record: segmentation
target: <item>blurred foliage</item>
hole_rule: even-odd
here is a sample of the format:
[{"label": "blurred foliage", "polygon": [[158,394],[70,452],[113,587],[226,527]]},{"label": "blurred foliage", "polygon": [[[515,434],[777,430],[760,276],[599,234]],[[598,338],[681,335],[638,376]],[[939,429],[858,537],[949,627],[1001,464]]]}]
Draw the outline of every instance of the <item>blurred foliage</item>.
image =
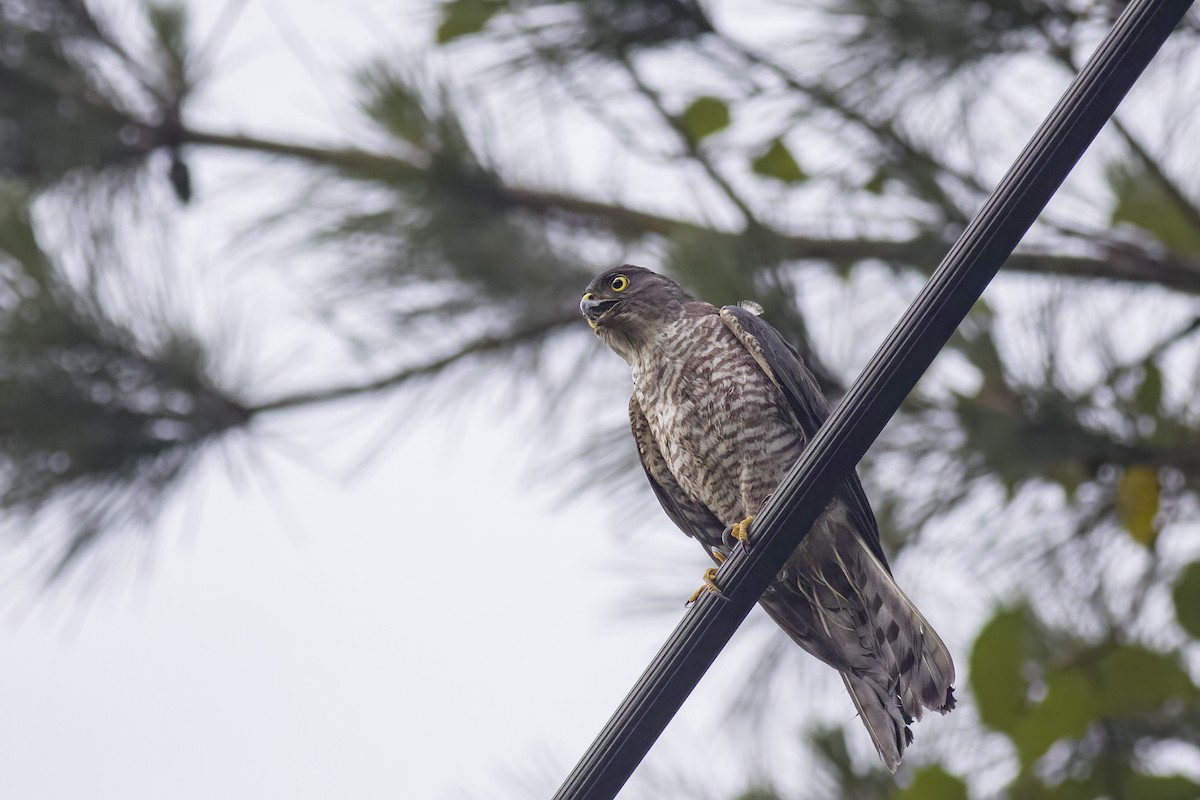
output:
[{"label": "blurred foliage", "polygon": [[548,332],[576,317],[576,287],[590,278],[566,246],[551,243],[557,222],[513,204],[499,175],[474,148],[457,117],[454,98],[442,88],[422,86],[381,63],[374,63],[359,73],[360,103],[365,115],[391,138],[394,147],[411,167],[373,176],[387,194],[370,212],[346,214],[318,234],[320,242],[360,254],[336,278],[336,297],[381,299],[392,325],[412,331],[427,323],[435,330],[476,330],[460,347],[468,348],[491,337],[511,336],[513,348],[525,348],[541,341],[536,331]]},{"label": "blurred foliage", "polygon": [[[17,535],[46,537],[43,567],[53,579],[75,564],[97,540],[118,530],[151,520],[205,445],[250,421],[247,409],[217,385],[204,343],[164,318],[153,337],[137,334],[98,304],[94,286],[81,285],[41,248],[31,224],[29,194],[18,184],[0,183],[0,422],[0,506],[5,512],[5,530]],[[66,513],[51,532],[41,532],[33,523],[53,508]]]},{"label": "blurred foliage", "polygon": [[[1115,753],[1117,742],[1136,741],[1139,732],[1168,729],[1170,717],[1194,716],[1200,709],[1200,692],[1184,669],[1178,653],[1165,653],[1130,644],[1075,642],[1072,632],[1047,630],[1022,611],[1004,611],[984,627],[971,654],[971,685],[984,723],[1009,737],[1015,746],[1025,780],[1032,765],[1046,755],[1052,745],[1065,738],[1081,741],[1091,734],[1114,739],[1092,756],[1109,760],[1105,767],[1114,767],[1113,758],[1119,755],[1126,764],[1133,753]],[[1076,758],[1085,758],[1090,749],[1081,749]],[[1087,769],[1096,771],[1101,765],[1092,763]]]},{"label": "blurred foliage", "polygon": [[[610,396],[613,384],[586,374],[606,363],[577,317],[577,297],[593,272],[626,258],[658,266],[717,304],[752,298],[807,357],[835,399],[997,179],[1051,97],[1125,4],[1114,2],[824,0],[784,5],[756,25],[736,4],[682,0],[450,0],[429,3],[428,51],[406,61],[367,53],[349,81],[359,114],[346,122],[352,143],[339,146],[195,126],[191,110],[208,74],[235,68],[199,46],[184,4],[143,3],[118,27],[100,4],[76,0],[0,0],[0,501],[11,529],[42,542],[50,578],[134,528],[154,533],[163,505],[208,448],[270,413],[436,381],[495,379],[536,386],[543,446],[591,491],[649,501],[616,402],[600,411],[567,400]],[[926,724],[898,784],[815,710],[804,738],[814,780],[749,781],[742,798],[1194,798],[1200,755],[1196,667],[1200,588],[1195,535],[1200,483],[1200,316],[1200,188],[1194,168],[1198,18],[1191,15],[1054,206],[1050,207],[861,467],[897,567],[955,579],[906,582],[938,627],[956,626],[968,714]],[[180,324],[145,288],[131,260],[79,244],[113,232],[112,206],[77,201],[95,194],[161,216],[143,167],[157,157],[180,201],[195,195],[187,160],[217,151],[259,155],[265,183],[294,168],[311,186],[273,220],[246,220],[253,233],[295,224],[304,250],[333,255],[328,270],[293,278],[335,336],[346,336],[363,364],[328,364],[329,383],[275,393],[235,383],[221,367],[229,353]],[[755,665],[757,714],[782,713],[765,700],[807,663],[790,650]],[[565,456],[557,432],[586,430],[590,438]],[[573,167],[604,159],[599,179]]]},{"label": "blurred foliage", "polygon": [[144,19],[149,39],[141,53],[125,48],[83,0],[6,0],[0,4],[0,122],[0,178],[18,178],[37,186],[50,184],[77,170],[89,170],[98,176],[102,171],[111,179],[138,165],[159,145],[177,148],[182,139],[180,120],[182,106],[195,87],[195,79],[185,51],[186,21],[182,6],[147,4]]},{"label": "blurred foliage", "polygon": [[1117,162],[1111,165],[1106,173],[1110,190],[1116,201],[1110,218],[1113,225],[1129,225],[1139,229],[1153,240],[1181,253],[1200,254],[1200,233],[1197,229],[1194,210],[1183,207],[1168,193],[1147,168],[1145,163],[1139,161],[1132,164]]},{"label": "blurred foliage", "polygon": [[[1182,640],[1177,647],[1160,650],[1112,639],[1086,640],[1075,631],[1049,628],[1028,606],[1001,610],[981,629],[969,657],[970,690],[981,722],[1004,736],[1017,754],[1019,770],[1001,795],[1016,800],[1092,800],[1110,797],[1167,800],[1200,797],[1200,783],[1194,775],[1164,774],[1149,767],[1145,757],[1157,745],[1200,744],[1200,686],[1185,667],[1185,652],[1196,649],[1196,639]],[[984,795],[970,791],[967,780],[939,764],[917,766],[900,786],[877,765],[862,769],[849,754],[840,728],[816,732],[811,741],[817,756],[818,779],[806,781],[813,789],[796,795],[776,790],[751,789],[734,797],[795,798],[839,797],[857,800],[963,800]],[[1179,617],[1192,616],[1200,604],[1176,591]],[[1184,581],[1196,581],[1198,563],[1190,565]]]},{"label": "blurred foliage", "polygon": [[1174,601],[1178,623],[1192,636],[1200,640],[1200,562],[1193,562],[1187,566],[1174,589]]},{"label": "blurred foliage", "polygon": [[918,768],[909,785],[894,795],[897,800],[967,800],[967,787],[963,780],[936,766]]}]

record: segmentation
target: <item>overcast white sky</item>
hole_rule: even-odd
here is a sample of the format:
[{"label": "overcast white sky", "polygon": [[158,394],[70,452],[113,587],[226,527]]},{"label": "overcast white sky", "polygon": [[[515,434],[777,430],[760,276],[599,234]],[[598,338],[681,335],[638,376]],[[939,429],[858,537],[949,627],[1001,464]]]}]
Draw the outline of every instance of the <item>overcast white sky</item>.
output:
[{"label": "overcast white sky", "polygon": [[[669,617],[639,622],[615,611],[629,597],[630,577],[619,570],[641,545],[609,535],[613,517],[596,508],[596,499],[563,503],[561,487],[532,481],[525,461],[515,460],[521,432],[508,409],[478,401],[455,412],[423,416],[417,428],[395,438],[370,468],[344,477],[345,467],[364,451],[363,441],[335,442],[353,408],[297,414],[276,426],[292,433],[332,430],[320,446],[266,447],[255,470],[230,475],[224,458],[211,458],[164,520],[149,571],[120,573],[96,599],[9,593],[9,611],[0,621],[0,797],[6,800],[280,798],[490,797],[547,795],[587,745],[674,625]],[[215,61],[217,79],[202,97],[200,120],[222,130],[263,130],[318,141],[345,131],[345,68],[385,42],[422,41],[427,16],[395,12],[393,3],[248,0]],[[239,258],[228,236],[252,194],[272,189],[246,180],[245,161],[199,154],[191,159],[199,198],[179,222],[180,261],[205,272],[218,297],[279,289],[291,265],[270,252]],[[698,698],[648,762],[649,772],[668,768],[673,751],[699,755],[721,704],[711,690]],[[663,517],[651,546],[655,558],[677,552],[673,589],[684,599],[704,559]],[[199,31],[208,31],[225,3],[195,3]],[[720,758],[705,758],[707,785],[722,786]],[[282,290],[266,301],[285,308],[304,302]],[[234,444],[231,461],[243,463],[245,450]]]}]

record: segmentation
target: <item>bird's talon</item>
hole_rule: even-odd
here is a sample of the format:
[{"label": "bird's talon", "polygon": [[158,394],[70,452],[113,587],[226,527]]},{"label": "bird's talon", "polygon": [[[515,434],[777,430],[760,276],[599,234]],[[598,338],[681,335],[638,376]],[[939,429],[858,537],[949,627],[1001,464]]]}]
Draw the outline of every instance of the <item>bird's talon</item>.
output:
[{"label": "bird's talon", "polygon": [[696,602],[700,596],[705,591],[710,591],[720,596],[721,591],[715,583],[715,579],[717,572],[717,568],[708,568],[703,574],[703,583],[686,601],[685,606],[689,606]]},{"label": "bird's talon", "polygon": [[749,538],[748,529],[755,517],[752,515],[732,526],[730,534],[733,539],[743,544],[745,548],[749,549]]}]

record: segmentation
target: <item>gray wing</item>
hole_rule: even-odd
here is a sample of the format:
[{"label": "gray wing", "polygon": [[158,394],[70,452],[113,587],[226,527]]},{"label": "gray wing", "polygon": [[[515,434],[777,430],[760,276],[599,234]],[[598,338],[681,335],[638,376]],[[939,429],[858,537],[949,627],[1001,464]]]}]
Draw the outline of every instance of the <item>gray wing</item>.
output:
[{"label": "gray wing", "polygon": [[707,547],[719,545],[725,529],[707,507],[689,498],[679,486],[669,469],[659,447],[650,430],[648,422],[635,396],[629,402],[629,414],[631,427],[643,469],[654,492],[664,510],[674,523],[686,534],[698,540]]},{"label": "gray wing", "polygon": [[[806,440],[811,440],[830,413],[830,408],[813,375],[804,364],[798,352],[771,326],[746,309],[736,306],[725,306],[720,311],[721,318],[767,374],[784,392],[790,408],[800,425]],[[880,542],[878,526],[856,471],[852,471],[839,493],[846,504],[853,528],[890,574],[890,568]]]}]

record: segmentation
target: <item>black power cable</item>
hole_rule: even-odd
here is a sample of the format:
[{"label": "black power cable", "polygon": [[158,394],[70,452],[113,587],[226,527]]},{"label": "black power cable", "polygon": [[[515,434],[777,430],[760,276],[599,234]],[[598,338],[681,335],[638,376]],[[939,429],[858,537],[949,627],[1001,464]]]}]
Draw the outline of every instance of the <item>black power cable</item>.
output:
[{"label": "black power cable", "polygon": [[556,794],[554,800],[608,800],[614,798],[823,509],[846,474],[858,462],[962,320],[1131,87],[1193,3],[1189,0],[1133,0],[996,188],[784,480],[751,528],[752,549],[737,548],[715,578],[723,593],[702,593]]}]

